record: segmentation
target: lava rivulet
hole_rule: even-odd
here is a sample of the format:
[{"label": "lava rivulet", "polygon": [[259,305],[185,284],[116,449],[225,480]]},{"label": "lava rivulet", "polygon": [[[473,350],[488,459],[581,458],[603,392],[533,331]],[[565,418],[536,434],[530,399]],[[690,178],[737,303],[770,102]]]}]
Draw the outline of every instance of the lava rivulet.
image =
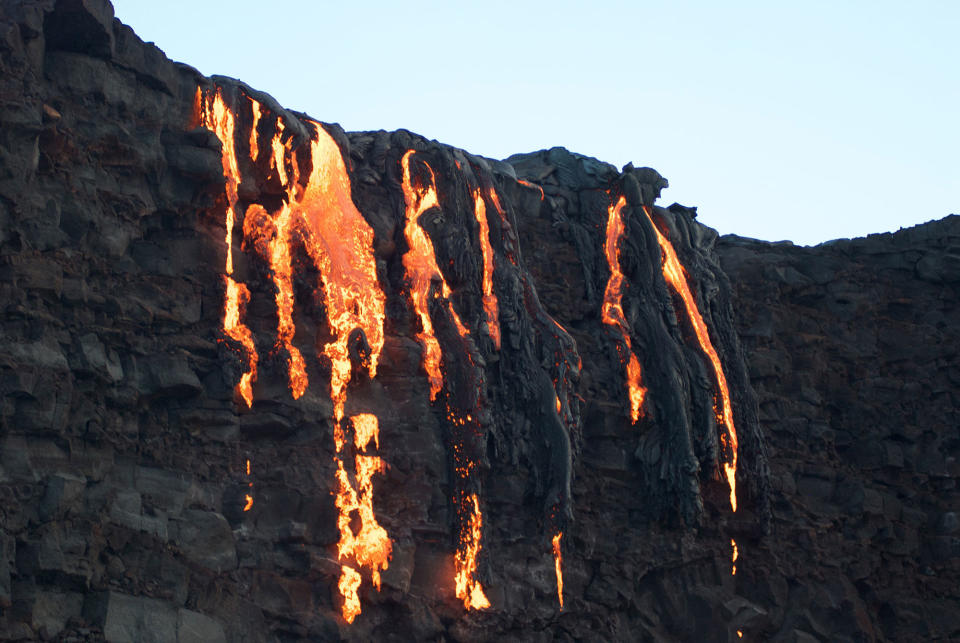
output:
[{"label": "lava rivulet", "polygon": [[241,179],[235,149],[235,117],[227,107],[219,89],[214,93],[212,101],[208,101],[198,86],[195,107],[198,112],[195,116],[196,121],[215,133],[221,143],[222,149],[221,157],[227,201],[225,216],[225,240],[226,246],[225,279],[226,284],[225,293],[223,328],[226,335],[243,345],[247,363],[247,369],[236,386],[236,390],[246,403],[248,407],[252,406],[253,398],[252,383],[256,380],[258,356],[251,331],[242,321],[243,312],[251,296],[247,287],[233,279],[233,256],[232,239],[238,199],[238,186]]},{"label": "lava rivulet", "polygon": [[625,348],[617,344],[617,350],[620,355],[621,361],[626,367],[628,390],[631,407],[631,419],[635,424],[640,417],[646,389],[641,382],[641,370],[639,361],[632,349],[629,327],[626,321],[622,305],[623,286],[625,278],[620,267],[620,256],[619,243],[626,229],[622,217],[622,210],[626,203],[625,197],[621,196],[616,203],[608,207],[608,220],[606,230],[605,252],[610,274],[605,290],[602,308],[602,319],[604,323],[614,327],[620,331]]},{"label": "lava rivulet", "polygon": [[[416,336],[423,346],[422,362],[430,382],[430,398],[432,402],[443,385],[443,374],[440,367],[442,352],[434,331],[428,305],[432,280],[440,281],[442,297],[448,298],[451,292],[437,264],[433,244],[419,223],[420,216],[429,209],[439,205],[433,169],[425,163],[430,176],[430,184],[425,187],[414,187],[409,164],[415,150],[408,150],[402,158],[402,186],[405,203],[405,217],[404,234],[408,249],[402,259],[410,289],[410,296],[415,312],[420,320],[422,329]],[[461,336],[467,334],[466,328],[451,304],[448,308]]]},{"label": "lava rivulet", "polygon": [[732,554],[732,575],[736,575],[737,569],[736,562],[739,556],[737,544],[735,540],[731,538]]},{"label": "lava rivulet", "polygon": [[486,206],[479,189],[475,189],[473,194],[475,203],[475,216],[480,228],[480,239],[483,261],[482,300],[487,322],[488,333],[497,350],[499,350],[501,341],[497,298],[493,291],[494,255],[490,240],[490,231],[486,213]]},{"label": "lava rivulet", "polygon": [[456,597],[464,601],[464,606],[468,609],[485,609],[490,607],[490,603],[486,596],[480,583],[476,578],[478,566],[477,559],[481,547],[480,543],[482,534],[482,514],[480,510],[478,495],[474,493],[466,496],[461,500],[461,513],[469,515],[461,529],[460,546],[455,556],[456,580]]},{"label": "lava rivulet", "polygon": [[564,605],[563,592],[562,560],[561,543],[563,532],[559,532],[553,537],[552,541],[557,589],[557,593],[560,607],[562,611]]},{"label": "lava rivulet", "polygon": [[729,455],[729,461],[722,464],[730,489],[730,501],[733,512],[737,510],[736,483],[736,474],[738,454],[738,441],[733,419],[732,406],[725,376],[717,353],[710,339],[708,328],[702,317],[687,283],[685,271],[671,243],[659,230],[653,220],[652,214],[648,206],[642,206],[655,233],[662,252],[662,270],[665,278],[681,298],[701,348],[708,358],[714,371],[721,398],[721,407],[716,410],[718,419],[725,425],[726,433],[721,435],[721,441]]},{"label": "lava rivulet", "polygon": [[[379,446],[379,428],[377,416],[371,414],[358,414],[350,418],[354,431],[354,444],[356,451],[354,458],[355,488],[344,465],[343,451],[346,445],[342,431],[339,427],[335,438],[337,453],[335,460],[337,481],[336,502],[340,535],[338,546],[338,558],[342,561],[351,560],[359,567],[369,570],[372,582],[378,591],[381,586],[380,572],[387,568],[392,552],[392,543],[386,531],[376,520],[373,507],[373,475],[384,472],[385,466],[381,458],[367,453],[373,443]],[[344,618],[350,623],[360,612],[359,599],[355,600],[360,577],[357,570],[345,563],[341,568],[341,580],[339,585],[344,601],[342,611]],[[352,517],[355,512],[359,517],[359,528],[355,531]]]}]

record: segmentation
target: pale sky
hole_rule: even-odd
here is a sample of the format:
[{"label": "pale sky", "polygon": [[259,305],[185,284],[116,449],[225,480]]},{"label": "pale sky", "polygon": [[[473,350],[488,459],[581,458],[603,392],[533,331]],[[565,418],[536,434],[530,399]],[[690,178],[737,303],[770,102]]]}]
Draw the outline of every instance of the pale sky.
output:
[{"label": "pale sky", "polygon": [[205,74],[234,76],[274,96],[285,106],[352,130],[404,128],[486,157],[500,158],[559,145],[621,167],[628,162],[655,168],[671,182],[659,201],[699,207],[699,220],[724,233],[805,244],[899,229],[960,211],[960,0],[891,1],[621,2],[514,1],[456,2],[291,1],[113,0],[117,16],[147,41],[154,41],[172,59],[190,64]]}]

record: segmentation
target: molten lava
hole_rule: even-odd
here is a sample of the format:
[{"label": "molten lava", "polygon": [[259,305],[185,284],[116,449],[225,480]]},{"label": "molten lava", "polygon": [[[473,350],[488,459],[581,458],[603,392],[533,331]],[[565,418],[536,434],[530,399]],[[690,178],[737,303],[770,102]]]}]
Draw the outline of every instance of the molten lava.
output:
[{"label": "molten lava", "polygon": [[736,566],[736,562],[738,558],[738,549],[736,541],[733,539],[731,539],[732,551],[732,575],[736,575],[737,568]]},{"label": "molten lava", "polygon": [[[380,457],[366,454],[371,442],[379,446],[379,428],[377,416],[370,414],[358,414],[350,418],[354,431],[354,445],[357,452],[354,458],[356,489],[352,484],[342,458],[346,444],[340,426],[335,433],[337,478],[336,505],[338,509],[338,525],[340,537],[337,547],[339,560],[353,560],[358,567],[368,569],[373,583],[378,591],[381,586],[380,571],[387,569],[392,552],[392,543],[385,529],[377,522],[373,507],[373,475],[384,472],[385,466]],[[351,567],[343,564],[340,587],[344,602],[342,614],[349,623],[360,613],[360,605],[356,593],[361,578],[357,571]],[[359,516],[359,529],[354,530],[353,514]],[[345,586],[351,593],[344,593]]]},{"label": "molten lava", "polygon": [[252,161],[256,162],[259,153],[258,144],[258,133],[257,129],[261,115],[261,111],[259,102],[255,100],[251,100],[252,104],[253,120],[251,128],[249,143],[250,151],[250,157]]},{"label": "molten lava", "polygon": [[252,383],[256,381],[258,357],[251,332],[241,320],[244,310],[251,296],[247,287],[233,279],[233,257],[232,242],[239,183],[241,179],[235,149],[235,118],[224,102],[222,92],[218,88],[209,102],[198,86],[195,107],[198,112],[195,116],[196,121],[215,133],[222,145],[221,161],[225,180],[225,191],[227,199],[225,218],[225,241],[227,251],[225,265],[225,294],[223,328],[226,335],[243,346],[247,364],[247,369],[236,386],[236,390],[250,408],[253,400]]},{"label": "molten lava", "polygon": [[480,227],[480,238],[483,261],[482,300],[487,322],[488,333],[497,350],[499,350],[501,339],[497,298],[493,291],[494,255],[490,240],[490,234],[489,225],[486,214],[486,205],[478,188],[474,191],[475,209],[475,215]]},{"label": "molten lava", "polygon": [[[252,507],[254,503],[253,497],[249,493],[245,495],[245,504],[242,511],[246,512],[249,511]],[[246,459],[246,474],[249,479],[251,471],[250,459]],[[253,488],[253,482],[248,482],[248,487]]]},{"label": "molten lava", "polygon": [[713,368],[722,401],[721,407],[715,410],[719,421],[725,425],[726,433],[721,435],[721,442],[730,459],[723,466],[730,490],[730,502],[733,512],[737,511],[736,484],[736,475],[738,452],[738,441],[733,419],[732,406],[725,376],[717,353],[710,339],[707,326],[701,315],[687,283],[685,271],[671,243],[660,231],[654,223],[651,211],[646,205],[642,207],[650,221],[662,250],[662,270],[666,280],[681,298],[701,348],[708,358]]},{"label": "molten lava", "polygon": [[562,556],[560,543],[563,535],[563,532],[559,532],[552,538],[552,543],[554,559],[557,588],[557,593],[560,607],[562,611],[564,605],[563,592],[562,561]]},{"label": "molten lava", "polygon": [[480,583],[476,578],[477,570],[477,558],[481,548],[482,524],[482,514],[480,510],[478,496],[474,493],[464,498],[462,502],[462,509],[469,517],[461,529],[460,545],[455,557],[456,581],[456,596],[463,601],[466,609],[485,609],[491,607]]},{"label": "molten lava", "polygon": [[373,248],[374,232],[353,203],[349,176],[339,148],[331,136],[317,122],[311,122],[317,136],[311,143],[312,170],[306,187],[296,204],[306,249],[321,273],[328,323],[334,339],[325,345],[323,351],[331,363],[330,395],[334,403],[336,421],[341,420],[346,397],[345,392],[352,375],[352,366],[349,343],[351,334],[356,328],[362,331],[369,349],[363,361],[371,378],[375,377],[384,342],[385,295],[378,282]]},{"label": "molten lava", "polygon": [[619,330],[625,347],[617,343],[617,350],[622,362],[626,367],[628,390],[631,407],[631,421],[636,423],[640,417],[646,389],[641,382],[641,369],[638,358],[633,354],[629,328],[626,321],[622,305],[623,286],[625,279],[620,267],[620,256],[619,243],[625,231],[625,227],[621,213],[626,203],[625,197],[621,196],[615,205],[608,206],[608,219],[606,233],[605,253],[610,273],[603,298],[602,315],[603,322]]},{"label": "molten lava", "polygon": [[[425,164],[430,176],[430,184],[425,187],[415,187],[412,182],[410,167],[410,159],[415,150],[408,150],[402,158],[402,186],[406,208],[404,233],[408,248],[402,259],[410,289],[410,296],[415,312],[421,323],[422,330],[416,334],[423,347],[422,363],[430,381],[430,400],[434,401],[443,384],[443,375],[440,366],[442,352],[434,331],[428,305],[431,294],[431,281],[440,281],[442,297],[449,298],[451,291],[437,265],[433,244],[419,223],[420,216],[432,207],[439,206],[434,173],[429,164]],[[468,332],[453,307],[447,306],[460,335],[465,336]]]},{"label": "molten lava", "polygon": [[545,198],[544,190],[541,186],[524,180],[518,180],[519,183],[528,187],[535,188],[540,192],[540,199],[542,202]]},{"label": "molten lava", "polygon": [[361,575],[355,570],[348,566],[344,565],[341,569],[341,574],[338,584],[338,589],[343,599],[342,614],[347,623],[352,623],[361,612],[361,605],[357,591],[362,581]]}]

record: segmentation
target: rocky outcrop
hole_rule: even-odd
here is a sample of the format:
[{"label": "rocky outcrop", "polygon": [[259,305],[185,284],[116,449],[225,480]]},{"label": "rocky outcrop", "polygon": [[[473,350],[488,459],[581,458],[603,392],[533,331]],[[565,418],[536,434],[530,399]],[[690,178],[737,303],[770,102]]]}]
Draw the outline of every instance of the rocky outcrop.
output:
[{"label": "rocky outcrop", "polygon": [[[349,133],[286,110],[266,95],[229,78],[205,78],[136,38],[103,0],[5,0],[0,6],[0,333],[0,638],[85,640],[497,639],[746,640],[902,640],[958,637],[956,478],[958,224],[955,218],[892,235],[806,248],[719,237],[686,208],[654,205],[666,181],[651,168],[617,168],[558,149],[491,161],[402,131]],[[301,206],[319,157],[306,153],[323,136],[331,137],[349,175],[349,196],[373,233],[370,251],[385,305],[384,342],[376,377],[364,376],[377,339],[354,327],[348,341],[351,373],[341,423],[331,393],[330,274],[306,247],[310,231],[290,233],[293,334],[278,335],[277,268],[263,253],[279,234],[276,212]],[[338,520],[342,484],[362,489],[360,462],[372,452],[349,419],[372,414],[380,421],[376,452],[386,466],[373,477],[373,508],[392,545],[379,592],[363,566],[359,617],[344,621],[341,566],[358,562],[337,553],[345,529],[360,529],[357,512]],[[427,281],[427,313],[442,353],[443,384],[435,392],[424,363],[424,322],[411,303],[409,224],[422,228],[438,269]],[[246,345],[224,329],[227,248],[232,278],[250,293],[237,310],[260,358],[250,408],[235,387],[249,365]],[[482,509],[479,556],[469,582],[482,586],[490,608],[468,610],[453,585],[464,537]],[[224,177],[224,144],[201,114],[217,92],[235,119],[236,195]],[[688,301],[693,302],[723,370],[740,445],[731,450],[720,388]],[[627,361],[635,356],[646,391],[639,420],[632,422]],[[685,268],[690,301],[663,272],[664,238]],[[606,321],[614,265],[622,273],[621,322]],[[293,352],[302,354],[309,386],[296,396],[289,375]],[[563,609],[558,602],[553,541],[562,550]],[[724,468],[737,453],[735,513]],[[233,233],[225,239],[225,210],[236,205]],[[608,245],[615,209],[624,231]],[[272,237],[251,237],[254,224],[274,231]]]}]

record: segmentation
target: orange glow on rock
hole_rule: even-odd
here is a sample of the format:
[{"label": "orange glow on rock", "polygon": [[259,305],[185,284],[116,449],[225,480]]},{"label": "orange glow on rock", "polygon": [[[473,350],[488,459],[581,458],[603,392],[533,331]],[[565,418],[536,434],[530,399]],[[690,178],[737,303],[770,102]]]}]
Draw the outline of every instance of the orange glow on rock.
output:
[{"label": "orange glow on rock", "polygon": [[496,349],[500,350],[501,338],[499,321],[498,302],[497,298],[493,291],[494,255],[490,240],[490,231],[486,213],[486,206],[479,189],[474,189],[475,215],[480,228],[480,238],[483,261],[482,301],[487,323],[488,333]]},{"label": "orange glow on rock", "polygon": [[562,559],[561,546],[562,532],[558,532],[553,538],[552,541],[557,587],[557,593],[560,607],[562,611],[564,605],[563,592]]},{"label": "orange glow on rock", "polygon": [[730,502],[733,512],[737,511],[736,482],[736,474],[738,454],[738,441],[733,419],[732,406],[725,376],[717,353],[710,339],[707,326],[701,315],[687,283],[685,271],[671,243],[659,230],[653,220],[651,210],[646,206],[642,206],[657,236],[662,252],[662,270],[666,280],[681,298],[701,348],[708,358],[713,368],[722,401],[720,409],[715,409],[718,419],[726,428],[726,432],[721,435],[721,442],[729,456],[729,461],[722,463],[730,490]]},{"label": "orange glow on rock", "polygon": [[258,356],[251,331],[240,319],[251,296],[246,286],[237,282],[232,278],[233,270],[232,240],[240,177],[235,148],[235,118],[227,107],[219,88],[214,94],[212,101],[208,102],[198,86],[195,108],[197,121],[217,135],[222,147],[221,160],[225,182],[225,192],[227,199],[225,218],[225,242],[226,246],[225,277],[226,281],[223,326],[226,335],[243,345],[247,364],[247,369],[236,386],[236,391],[250,408],[253,400],[252,383],[256,380]]},{"label": "orange glow on rock", "polygon": [[620,267],[620,258],[619,243],[625,231],[625,227],[621,213],[626,203],[625,197],[621,196],[615,204],[608,207],[608,220],[606,230],[605,254],[610,272],[603,299],[602,314],[603,322],[619,330],[626,348],[617,345],[617,350],[626,369],[632,423],[636,423],[641,416],[643,403],[647,390],[642,384],[640,362],[633,352],[629,328],[626,321],[622,305],[623,286],[625,279]]},{"label": "orange glow on rock", "polygon": [[245,506],[243,507],[243,511],[246,512],[252,508],[254,501],[252,496],[246,493],[245,498]]},{"label": "orange glow on rock", "polygon": [[324,346],[323,353],[331,362],[330,394],[335,408],[335,418],[338,422],[343,416],[346,389],[352,375],[349,341],[351,333],[357,328],[363,332],[369,351],[364,362],[370,377],[375,377],[384,342],[385,295],[379,284],[373,250],[374,232],[353,203],[349,176],[339,148],[333,139],[319,123],[312,122],[317,136],[311,143],[312,170],[307,185],[295,206],[299,213],[305,245],[309,255],[321,273],[328,323],[334,339]]},{"label": "orange glow on rock", "polygon": [[362,580],[361,576],[356,570],[344,565],[341,569],[341,575],[337,585],[340,593],[343,598],[342,616],[350,625],[361,612],[361,606],[357,590],[358,590]]},{"label": "orange glow on rock", "polygon": [[481,584],[476,578],[477,568],[477,558],[481,548],[482,524],[482,514],[480,510],[478,496],[474,493],[464,498],[464,513],[469,513],[469,517],[461,531],[460,546],[455,556],[456,580],[456,596],[463,601],[466,609],[485,609],[490,607],[489,601],[485,595]]},{"label": "orange glow on rock", "polygon": [[[337,546],[339,560],[353,560],[359,568],[365,568],[370,572],[372,582],[379,592],[381,585],[381,571],[387,569],[392,553],[392,543],[386,531],[376,520],[373,507],[373,475],[385,472],[385,465],[380,457],[366,454],[372,442],[379,447],[379,428],[377,416],[371,414],[358,414],[350,418],[354,429],[354,444],[357,450],[354,460],[355,488],[344,466],[342,454],[345,444],[342,439],[342,428],[337,443],[336,471],[337,482],[336,501],[340,538]],[[352,582],[346,586],[348,590],[352,587],[352,596],[344,592],[343,575],[340,587],[344,600],[343,616],[350,623],[361,610],[359,600],[354,600],[360,577],[356,570],[344,565],[342,574],[348,574],[347,570],[357,575],[356,585]],[[354,515],[359,516],[359,529],[354,531]]]}]

